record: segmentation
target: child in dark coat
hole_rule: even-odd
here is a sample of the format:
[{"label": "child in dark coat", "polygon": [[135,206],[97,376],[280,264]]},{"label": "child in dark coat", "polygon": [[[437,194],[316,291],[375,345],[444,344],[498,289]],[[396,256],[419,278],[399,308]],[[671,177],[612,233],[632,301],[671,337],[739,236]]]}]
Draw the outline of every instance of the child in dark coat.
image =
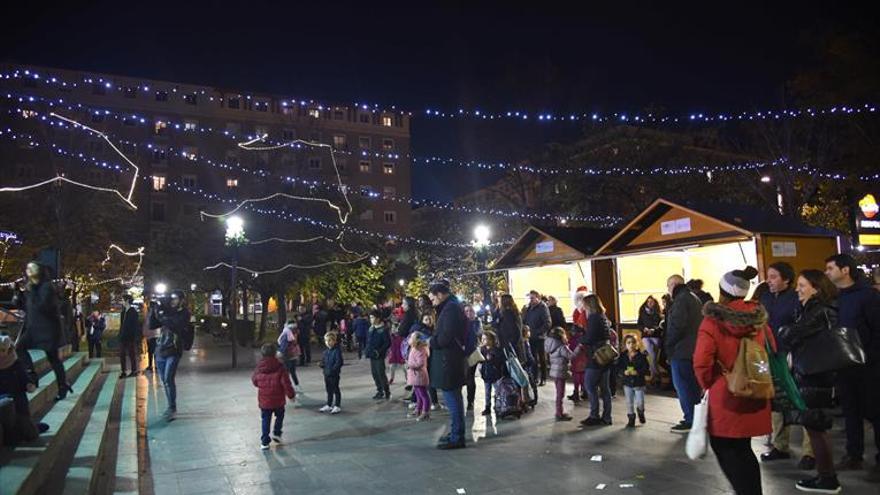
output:
[{"label": "child in dark coat", "polygon": [[480,370],[481,376],[485,384],[486,402],[485,408],[481,415],[487,416],[491,415],[491,403],[492,388],[495,382],[503,376],[505,361],[503,352],[498,346],[498,340],[495,332],[488,330],[483,333],[480,350],[485,360],[480,365]]},{"label": "child in dark coat", "polygon": [[318,410],[321,412],[328,412],[331,414],[338,414],[341,410],[341,400],[340,381],[341,369],[343,365],[343,358],[337,333],[333,332],[328,332],[325,336],[325,344],[327,348],[324,352],[322,360],[322,364],[325,383],[325,388],[327,395],[327,401],[325,405]]},{"label": "child in dark coat", "polygon": [[[23,364],[17,357],[13,341],[9,335],[0,334],[0,440],[3,445],[13,445],[24,442],[35,440],[39,434],[47,431],[50,427],[44,423],[35,424],[31,416],[27,393],[35,391],[35,386],[29,379]],[[8,401],[13,403],[7,405]]]},{"label": "child in dark coat", "polygon": [[646,376],[650,374],[650,366],[646,354],[639,349],[636,338],[632,335],[627,335],[624,340],[626,350],[618,359],[618,369],[623,373],[623,386],[625,394],[628,416],[627,428],[635,427],[636,412],[641,424],[645,424],[644,398],[646,382]]},{"label": "child in dark coat", "polygon": [[262,422],[261,448],[265,450],[269,448],[270,443],[270,425],[273,414],[275,419],[273,432],[271,439],[280,444],[285,410],[285,397],[292,401],[295,397],[295,392],[291,382],[289,374],[282,363],[276,357],[277,347],[273,344],[264,344],[261,348],[262,358],[257,365],[252,377],[252,382],[258,389],[258,403],[261,410]]}]

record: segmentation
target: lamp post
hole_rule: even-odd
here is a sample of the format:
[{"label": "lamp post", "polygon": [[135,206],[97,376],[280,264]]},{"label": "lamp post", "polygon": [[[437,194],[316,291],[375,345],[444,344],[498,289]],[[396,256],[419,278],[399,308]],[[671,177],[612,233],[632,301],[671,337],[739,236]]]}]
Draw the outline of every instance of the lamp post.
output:
[{"label": "lamp post", "polygon": [[474,230],[474,239],[473,244],[475,248],[476,259],[480,272],[479,276],[481,289],[483,298],[482,307],[488,305],[490,300],[488,278],[486,271],[488,269],[487,262],[488,247],[490,243],[490,231],[489,227],[483,224],[478,224]]},{"label": "lamp post", "polygon": [[236,317],[237,309],[237,281],[238,249],[239,245],[246,243],[244,228],[244,222],[242,218],[237,216],[231,216],[226,219],[226,230],[225,237],[226,245],[232,248],[231,290],[230,302],[231,306],[230,310],[231,320],[232,365],[232,369],[237,367]]}]

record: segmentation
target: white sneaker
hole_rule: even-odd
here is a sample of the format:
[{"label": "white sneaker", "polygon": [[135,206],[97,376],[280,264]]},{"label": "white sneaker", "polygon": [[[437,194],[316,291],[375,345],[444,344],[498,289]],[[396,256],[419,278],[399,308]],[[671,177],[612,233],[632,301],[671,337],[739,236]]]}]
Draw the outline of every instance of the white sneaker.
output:
[{"label": "white sneaker", "polygon": [[417,404],[415,403],[411,403],[408,405],[408,409],[413,410],[417,407]]},{"label": "white sneaker", "polygon": [[337,406],[335,406],[330,410],[330,414],[337,414],[341,412],[341,408]]},{"label": "white sneaker", "polygon": [[433,411],[437,410],[438,406],[436,404],[432,404],[430,408]]},{"label": "white sneaker", "polygon": [[271,447],[270,446],[269,444],[261,444],[261,450],[267,450]]},{"label": "white sneaker", "polygon": [[318,411],[324,413],[329,412],[332,410],[331,406],[327,405],[323,405]]}]

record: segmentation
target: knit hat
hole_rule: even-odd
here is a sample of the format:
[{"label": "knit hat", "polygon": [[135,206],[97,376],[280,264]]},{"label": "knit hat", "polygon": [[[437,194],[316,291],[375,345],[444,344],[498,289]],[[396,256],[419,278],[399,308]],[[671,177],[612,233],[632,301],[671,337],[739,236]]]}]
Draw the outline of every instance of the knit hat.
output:
[{"label": "knit hat", "polygon": [[749,292],[750,286],[750,280],[754,279],[758,274],[758,269],[748,266],[742,270],[735,270],[725,273],[721,278],[719,285],[720,290],[724,293],[735,298],[745,298]]}]

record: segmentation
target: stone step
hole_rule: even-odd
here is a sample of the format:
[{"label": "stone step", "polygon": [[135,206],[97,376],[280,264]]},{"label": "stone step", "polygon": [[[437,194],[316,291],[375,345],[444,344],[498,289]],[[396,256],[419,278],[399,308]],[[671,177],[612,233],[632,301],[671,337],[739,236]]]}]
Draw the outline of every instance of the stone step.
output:
[{"label": "stone step", "polygon": [[[44,351],[36,350],[28,350],[29,353],[33,362],[36,373],[41,376],[48,372],[51,372],[51,368],[46,357],[46,353]],[[62,360],[67,359],[72,353],[70,345],[66,345],[58,349]]]},{"label": "stone step", "polygon": [[119,424],[119,437],[117,447],[115,476],[113,490],[113,494],[139,494],[138,426],[137,421],[137,395],[138,381],[147,379],[139,375],[135,380],[130,379],[126,381],[122,401]]},{"label": "stone step", "polygon": [[[56,382],[54,373],[50,371],[39,379],[40,385],[33,393],[28,394],[32,416],[36,418],[41,417],[52,404],[59,390]],[[63,361],[67,377],[68,382],[73,383],[87,364],[88,364],[87,353],[74,353]],[[82,392],[77,389],[75,383],[73,386],[75,392]]]},{"label": "stone step", "polygon": [[97,493],[98,489],[99,479],[108,475],[102,469],[109,445],[115,438],[110,429],[111,411],[118,408],[119,404],[117,400],[119,379],[117,373],[111,371],[107,373],[107,377],[98,395],[90,417],[68,468],[64,483],[63,495],[75,495],[89,493]]},{"label": "stone step", "polygon": [[85,366],[74,382],[74,387],[78,392],[61,401],[54,404],[43,417],[41,421],[50,425],[50,430],[35,441],[12,449],[3,449],[0,455],[0,484],[4,493],[26,495],[41,493],[40,487],[46,482],[54,464],[59,456],[77,416],[85,404],[87,395],[92,392],[103,366],[103,360],[95,360]]}]

